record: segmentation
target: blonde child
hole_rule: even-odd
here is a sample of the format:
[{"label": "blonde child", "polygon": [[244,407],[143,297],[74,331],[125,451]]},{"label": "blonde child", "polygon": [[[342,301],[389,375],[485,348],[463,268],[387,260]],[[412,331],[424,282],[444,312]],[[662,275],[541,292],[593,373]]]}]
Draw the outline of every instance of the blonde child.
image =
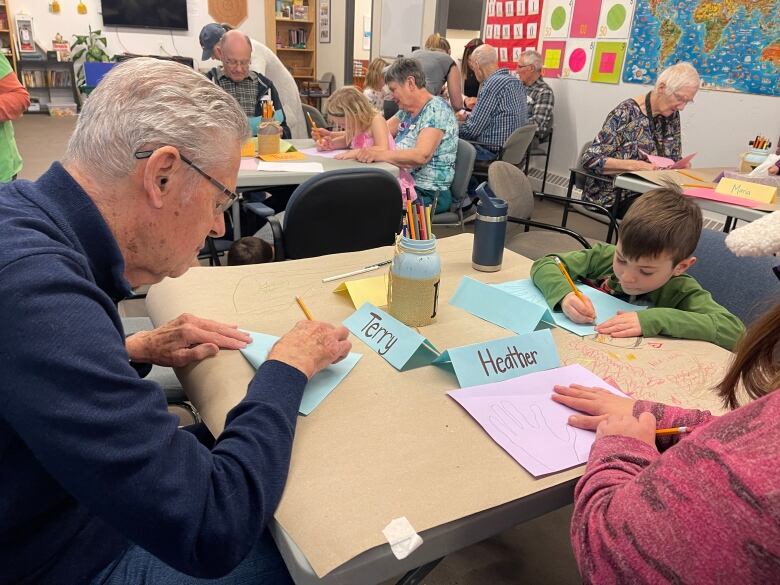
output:
[{"label": "blonde child", "polygon": [[[382,150],[395,150],[395,143],[384,118],[371,104],[367,97],[353,86],[346,86],[335,91],[327,102],[327,110],[329,121],[345,130],[341,131],[328,131],[321,128],[318,132],[317,149],[323,151],[350,149],[336,155],[336,159],[355,159],[359,149],[372,147]],[[410,173],[404,169],[399,169],[399,178],[404,203],[408,200],[414,201],[417,197],[414,187],[414,181]]]},{"label": "blonde child", "polygon": [[391,99],[391,94],[386,88],[384,78],[384,70],[387,66],[387,62],[380,58],[375,58],[370,63],[368,67],[363,93],[368,99],[374,108],[381,112],[383,111],[384,101]]}]

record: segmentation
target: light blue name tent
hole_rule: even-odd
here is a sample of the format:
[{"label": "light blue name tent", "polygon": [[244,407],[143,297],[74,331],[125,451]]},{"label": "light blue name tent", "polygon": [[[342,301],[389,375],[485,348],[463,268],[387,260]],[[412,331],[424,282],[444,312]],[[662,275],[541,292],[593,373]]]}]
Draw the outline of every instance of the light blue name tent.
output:
[{"label": "light blue name tent", "polygon": [[435,347],[424,337],[393,317],[369,303],[364,303],[361,308],[342,322],[357,338],[378,354],[399,371],[409,370],[431,364],[439,354]]}]

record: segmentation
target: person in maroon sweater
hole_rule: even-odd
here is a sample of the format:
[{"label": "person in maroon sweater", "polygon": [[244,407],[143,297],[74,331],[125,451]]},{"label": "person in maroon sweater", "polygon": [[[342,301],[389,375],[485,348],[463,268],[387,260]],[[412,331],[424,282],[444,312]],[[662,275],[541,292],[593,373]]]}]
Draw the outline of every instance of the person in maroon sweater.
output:
[{"label": "person in maroon sweater", "polygon": [[[780,308],[780,302],[748,329],[726,374],[716,389],[731,412],[717,418],[708,412],[615,396],[602,389],[577,386],[555,388],[553,400],[584,413],[570,416],[569,425],[596,430],[596,440],[591,450],[586,471],[576,488],[571,531],[572,546],[585,583],[780,583],[780,391]],[[656,428],[688,427],[689,433],[656,438]],[[732,242],[757,231],[749,225],[733,232]],[[780,235],[767,233],[765,240],[773,243],[775,253],[780,252]],[[738,406],[747,396],[753,401]]]}]

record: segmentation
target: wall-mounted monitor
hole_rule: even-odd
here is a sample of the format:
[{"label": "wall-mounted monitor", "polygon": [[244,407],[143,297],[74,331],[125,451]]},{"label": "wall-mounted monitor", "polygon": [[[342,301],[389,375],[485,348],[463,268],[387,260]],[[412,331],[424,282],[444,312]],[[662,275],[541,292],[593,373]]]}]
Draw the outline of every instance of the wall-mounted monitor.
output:
[{"label": "wall-mounted monitor", "polygon": [[135,27],[146,28],[188,30],[187,5],[186,0],[102,0],[102,14],[104,26]]}]

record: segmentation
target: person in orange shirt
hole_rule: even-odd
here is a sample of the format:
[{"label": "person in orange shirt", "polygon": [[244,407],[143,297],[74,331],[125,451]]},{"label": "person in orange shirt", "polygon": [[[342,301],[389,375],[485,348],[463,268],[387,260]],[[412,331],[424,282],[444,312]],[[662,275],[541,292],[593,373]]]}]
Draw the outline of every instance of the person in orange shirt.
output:
[{"label": "person in orange shirt", "polygon": [[15,179],[17,174],[22,169],[22,160],[15,142],[13,126],[10,120],[19,119],[30,104],[29,94],[19,81],[5,55],[0,53],[0,182],[8,182]]}]

